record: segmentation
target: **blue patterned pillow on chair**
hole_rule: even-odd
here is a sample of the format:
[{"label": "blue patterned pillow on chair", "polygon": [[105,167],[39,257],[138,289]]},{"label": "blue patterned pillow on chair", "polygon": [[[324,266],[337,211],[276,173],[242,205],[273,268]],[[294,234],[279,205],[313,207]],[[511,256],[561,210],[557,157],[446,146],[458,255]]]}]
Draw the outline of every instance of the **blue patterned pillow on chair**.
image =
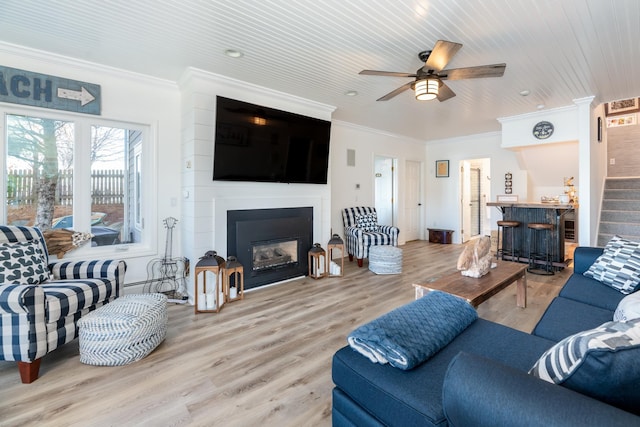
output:
[{"label": "blue patterned pillow on chair", "polygon": [[366,214],[355,214],[355,223],[357,227],[362,229],[367,232],[376,232],[380,229],[377,223],[377,213],[370,213]]},{"label": "blue patterned pillow on chair", "polygon": [[42,250],[38,243],[33,241],[26,242],[6,243],[0,244],[0,284],[39,284],[49,279],[49,273]]}]

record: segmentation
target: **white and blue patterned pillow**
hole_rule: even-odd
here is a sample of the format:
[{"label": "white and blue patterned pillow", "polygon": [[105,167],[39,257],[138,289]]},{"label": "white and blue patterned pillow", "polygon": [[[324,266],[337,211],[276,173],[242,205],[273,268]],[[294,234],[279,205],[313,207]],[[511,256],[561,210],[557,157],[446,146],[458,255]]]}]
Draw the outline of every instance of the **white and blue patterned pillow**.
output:
[{"label": "white and blue patterned pillow", "polygon": [[624,294],[628,294],[634,291],[640,283],[640,243],[627,240],[615,235],[607,244],[604,249],[603,253],[583,274],[615,289]]},{"label": "white and blue patterned pillow", "polygon": [[619,303],[614,313],[613,320],[616,321],[620,321],[624,322],[633,319],[640,318],[640,292],[635,292],[624,297]]},{"label": "white and blue patterned pillow", "polygon": [[379,229],[377,222],[377,213],[370,213],[366,214],[355,214],[355,223],[357,227],[362,229],[366,232],[377,232]]},{"label": "white and blue patterned pillow", "polygon": [[596,328],[578,333],[562,340],[545,352],[531,369],[529,373],[543,380],[563,386],[633,412],[637,414],[640,403],[640,366],[640,319],[633,319],[626,322],[607,322]]},{"label": "white and blue patterned pillow", "polygon": [[41,247],[36,241],[27,241],[26,242],[6,243],[0,244],[0,284],[39,284],[49,279],[49,273]]}]

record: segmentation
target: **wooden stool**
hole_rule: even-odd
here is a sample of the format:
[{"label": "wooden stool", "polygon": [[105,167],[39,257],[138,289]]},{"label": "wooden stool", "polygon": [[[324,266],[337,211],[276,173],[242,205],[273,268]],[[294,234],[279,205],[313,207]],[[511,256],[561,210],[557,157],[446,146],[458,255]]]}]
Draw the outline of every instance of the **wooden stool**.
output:
[{"label": "wooden stool", "polygon": [[[544,275],[554,275],[551,252],[553,232],[553,225],[549,223],[528,223],[529,237],[529,251],[528,255],[529,265],[527,271],[533,274]],[[545,233],[541,238],[546,240],[546,248],[544,252],[540,252],[542,248],[538,248],[536,231]],[[543,261],[543,268],[541,268],[537,265],[539,260]]]},{"label": "wooden stool", "polygon": [[[498,228],[497,239],[496,246],[497,244],[496,257],[498,259],[502,258],[504,260],[505,253],[504,246],[504,238],[506,234],[506,229],[511,229],[510,233],[511,235],[511,244],[509,254],[511,261],[516,261],[516,255],[519,251],[515,251],[515,228],[519,227],[522,223],[518,221],[502,220],[497,222]],[[503,233],[502,246],[500,246],[500,231],[501,227],[503,229]]]}]

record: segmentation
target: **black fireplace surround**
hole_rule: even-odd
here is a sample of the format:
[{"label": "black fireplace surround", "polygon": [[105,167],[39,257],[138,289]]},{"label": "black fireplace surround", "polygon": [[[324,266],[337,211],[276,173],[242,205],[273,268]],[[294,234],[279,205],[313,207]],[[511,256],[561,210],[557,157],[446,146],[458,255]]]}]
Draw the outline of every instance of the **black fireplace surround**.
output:
[{"label": "black fireplace surround", "polygon": [[[301,276],[308,274],[308,251],[312,247],[313,231],[313,207],[237,210],[227,211],[227,256],[235,255],[243,266],[244,272],[244,289],[249,289]],[[297,254],[286,254],[292,258],[287,262],[274,262],[273,267],[266,267],[262,261],[254,263],[255,247],[276,246],[280,242],[289,242],[293,240],[297,242]],[[283,254],[278,250],[275,254],[282,258]],[[296,247],[290,244],[286,247]]]}]

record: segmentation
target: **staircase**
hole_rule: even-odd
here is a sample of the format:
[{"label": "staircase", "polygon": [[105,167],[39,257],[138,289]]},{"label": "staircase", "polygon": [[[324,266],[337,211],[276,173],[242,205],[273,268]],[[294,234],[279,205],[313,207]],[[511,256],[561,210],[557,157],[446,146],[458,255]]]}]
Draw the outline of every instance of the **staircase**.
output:
[{"label": "staircase", "polygon": [[598,246],[605,246],[608,241],[615,235],[631,240],[640,241],[640,178],[606,178],[598,233]]}]

